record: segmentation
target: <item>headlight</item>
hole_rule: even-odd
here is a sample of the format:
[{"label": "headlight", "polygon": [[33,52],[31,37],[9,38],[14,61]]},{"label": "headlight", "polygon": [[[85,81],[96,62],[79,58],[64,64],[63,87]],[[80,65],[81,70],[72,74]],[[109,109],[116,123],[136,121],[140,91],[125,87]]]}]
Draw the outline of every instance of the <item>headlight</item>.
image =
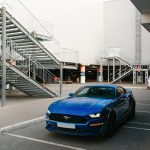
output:
[{"label": "headlight", "polygon": [[46,113],[45,119],[48,121],[49,119],[49,115],[52,113],[48,110]]},{"label": "headlight", "polygon": [[47,114],[51,114],[51,113],[48,109]]},{"label": "headlight", "polygon": [[89,116],[92,118],[96,118],[101,117],[101,113],[97,113],[95,114],[90,114]]}]

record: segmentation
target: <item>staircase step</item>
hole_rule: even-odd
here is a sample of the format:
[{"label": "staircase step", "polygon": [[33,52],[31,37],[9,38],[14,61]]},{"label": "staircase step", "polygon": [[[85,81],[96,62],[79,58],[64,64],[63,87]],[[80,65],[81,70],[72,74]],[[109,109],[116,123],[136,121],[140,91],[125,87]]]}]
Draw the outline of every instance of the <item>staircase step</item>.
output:
[{"label": "staircase step", "polygon": [[[6,13],[6,27],[7,41],[7,45],[8,49],[10,49],[16,52],[22,56],[22,57],[26,58],[25,56],[30,54],[30,56],[35,58],[41,60],[42,65],[46,65],[50,68],[51,67],[53,68],[54,66],[59,67],[60,62],[38,41],[38,39],[42,40],[46,38],[49,40],[51,39],[49,37],[37,34],[37,39],[24,27],[11,15],[7,12]],[[39,95],[52,97],[56,96],[56,94],[41,85],[36,81],[31,78],[28,77],[28,68],[29,66],[19,66],[14,66],[9,64],[9,62],[6,62],[6,68],[7,66],[6,75],[7,83],[9,83],[15,87],[16,88],[29,95]],[[1,11],[0,14],[0,34],[2,34],[2,22]],[[2,72],[0,67],[0,77],[2,76]],[[11,44],[9,43],[13,43],[13,47]],[[21,61],[17,61],[17,65],[19,62]]]},{"label": "staircase step", "polygon": [[[39,84],[35,81],[33,79],[29,78],[24,74],[20,74],[22,73],[18,70],[19,69],[23,69],[21,67],[17,69],[18,68],[13,66],[9,67],[9,63],[6,63],[7,69],[7,83],[9,83],[17,89],[29,95],[36,96],[46,96],[53,97],[57,95],[55,94],[49,90],[47,89],[43,86]],[[10,77],[9,75],[10,73]]]},{"label": "staircase step", "polygon": [[120,80],[124,78],[133,72],[134,67],[129,63],[125,60],[119,57],[115,56],[116,57],[112,57],[114,58],[119,61],[120,61],[121,66],[123,63],[124,67],[120,66],[122,67],[116,71],[115,69],[114,76],[112,75],[109,80],[110,81],[112,81],[109,83],[115,83]]}]

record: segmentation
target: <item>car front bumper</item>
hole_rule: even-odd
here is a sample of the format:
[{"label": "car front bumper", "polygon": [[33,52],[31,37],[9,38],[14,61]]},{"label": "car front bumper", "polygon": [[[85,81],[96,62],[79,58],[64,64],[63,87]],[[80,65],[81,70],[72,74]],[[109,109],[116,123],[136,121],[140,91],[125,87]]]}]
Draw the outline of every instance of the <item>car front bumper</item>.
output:
[{"label": "car front bumper", "polygon": [[[46,129],[50,131],[59,133],[73,135],[86,136],[99,135],[103,134],[104,130],[105,130],[105,126],[104,119],[96,119],[88,121],[86,124],[82,124],[68,123],[59,122],[47,119],[46,120]],[[61,123],[61,127],[60,125]]]}]

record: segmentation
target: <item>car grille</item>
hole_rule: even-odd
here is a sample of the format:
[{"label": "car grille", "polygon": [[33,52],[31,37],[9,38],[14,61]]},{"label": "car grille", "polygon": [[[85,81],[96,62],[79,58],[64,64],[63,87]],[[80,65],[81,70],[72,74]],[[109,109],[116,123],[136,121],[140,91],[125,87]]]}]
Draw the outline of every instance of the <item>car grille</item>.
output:
[{"label": "car grille", "polygon": [[51,113],[49,117],[50,120],[58,121],[63,122],[74,123],[78,123],[85,124],[87,122],[86,118],[79,116],[72,115],[58,114]]}]

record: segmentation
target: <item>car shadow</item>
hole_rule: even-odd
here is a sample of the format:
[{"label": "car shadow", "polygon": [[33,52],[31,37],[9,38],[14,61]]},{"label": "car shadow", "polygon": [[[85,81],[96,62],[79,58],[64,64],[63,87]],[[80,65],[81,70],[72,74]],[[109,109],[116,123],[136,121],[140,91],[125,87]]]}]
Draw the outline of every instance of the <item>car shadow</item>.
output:
[{"label": "car shadow", "polygon": [[48,135],[46,135],[51,137],[51,139],[57,139],[58,141],[69,142],[67,141],[72,142],[84,144],[88,144],[86,143],[91,144],[89,143],[94,144],[98,144],[108,142],[110,140],[111,140],[116,137],[118,133],[120,128],[122,127],[120,126],[117,128],[116,128],[113,134],[114,135],[108,136],[110,137],[100,136],[82,136],[72,135],[68,135],[57,133],[48,133]]}]

